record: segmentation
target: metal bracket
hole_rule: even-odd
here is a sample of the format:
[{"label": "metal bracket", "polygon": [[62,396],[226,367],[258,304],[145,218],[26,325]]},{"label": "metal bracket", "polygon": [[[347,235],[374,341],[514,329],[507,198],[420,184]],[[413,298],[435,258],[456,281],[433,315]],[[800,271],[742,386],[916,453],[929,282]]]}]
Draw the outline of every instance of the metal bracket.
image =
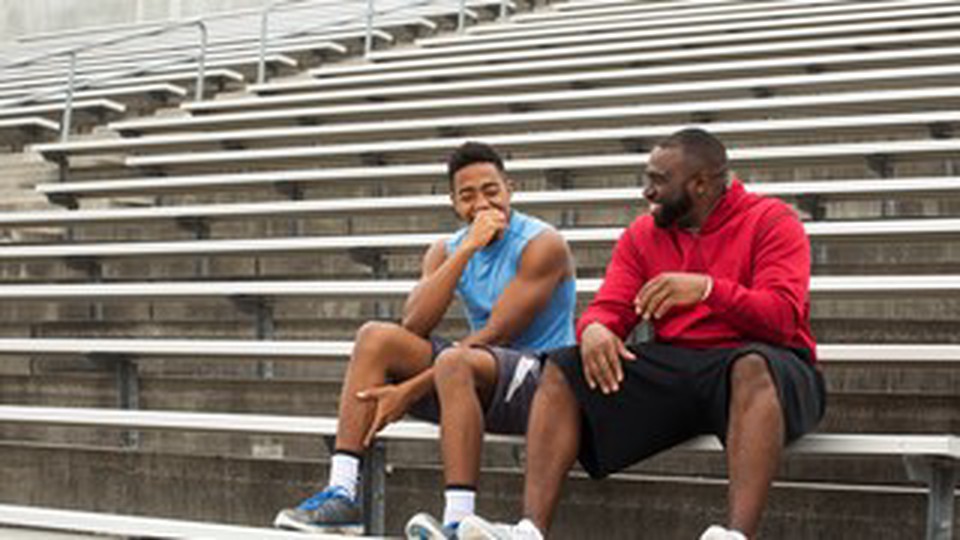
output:
[{"label": "metal bracket", "polygon": [[750,89],[751,94],[755,98],[770,98],[775,96],[775,93],[773,89],[768,87],[755,87]]},{"label": "metal bracket", "polygon": [[954,497],[954,492],[960,477],[960,465],[957,461],[946,458],[933,456],[905,456],[904,460],[909,478],[914,481],[922,481],[928,485],[928,498],[925,540],[951,540],[953,531]]},{"label": "metal bracket", "polygon": [[822,197],[819,195],[801,195],[796,197],[797,207],[802,211],[806,213],[814,220],[823,220],[826,216],[826,209],[823,203]]},{"label": "metal bracket", "polygon": [[[254,315],[256,339],[261,340],[272,340],[275,336],[275,326],[273,302],[267,298],[256,296],[245,296],[230,297],[240,311],[246,313]],[[274,375],[274,363],[270,361],[257,361],[257,376],[262,379],[272,379]]]},{"label": "metal bracket", "polygon": [[952,124],[948,122],[935,122],[928,125],[930,137],[934,139],[950,139],[954,137],[954,128]]},{"label": "metal bracket", "polygon": [[304,200],[304,191],[302,185],[296,182],[279,182],[275,184],[275,190],[279,193],[291,200]]},{"label": "metal bracket", "polygon": [[[122,410],[138,410],[140,406],[140,384],[137,364],[130,356],[118,354],[110,354],[96,353],[87,355],[88,360],[95,365],[107,366],[113,372],[117,394],[117,407]],[[139,448],[141,439],[139,430],[126,430],[121,433],[122,445],[126,448]]]},{"label": "metal bracket", "polygon": [[887,154],[874,154],[866,156],[866,163],[869,169],[880,178],[888,178],[893,176],[893,158]]},{"label": "metal bracket", "polygon": [[364,519],[364,531],[366,535],[381,536],[385,534],[386,477],[387,453],[385,443],[374,441],[371,447],[367,449],[362,465],[362,484],[361,491]]},{"label": "metal bracket", "polygon": [[68,194],[49,194],[47,197],[48,201],[53,204],[58,205],[70,210],[75,210],[79,208],[79,202],[75,196]]}]

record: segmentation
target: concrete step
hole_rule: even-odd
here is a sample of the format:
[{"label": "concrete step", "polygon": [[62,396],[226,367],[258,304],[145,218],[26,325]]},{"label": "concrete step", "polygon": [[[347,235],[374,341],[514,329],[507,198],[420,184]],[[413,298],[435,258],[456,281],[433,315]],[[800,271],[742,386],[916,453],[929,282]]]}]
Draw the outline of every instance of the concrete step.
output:
[{"label": "concrete step", "polygon": [[[0,467],[5,477],[17,480],[0,484],[0,500],[73,508],[92,508],[99,510],[252,525],[269,523],[277,509],[294,504],[325,481],[327,464],[318,460],[306,460],[176,455],[5,443],[0,446]],[[603,538],[637,538],[642,530],[645,538],[692,539],[711,523],[724,521],[726,482],[720,477],[697,477],[638,474],[620,475],[601,482],[587,480],[575,472],[567,483],[553,532],[556,539],[595,538],[596,531],[603,530]],[[917,487],[828,483],[780,482],[774,488],[761,533],[763,537],[790,540],[829,538],[888,540],[920,537],[924,528],[925,494]],[[388,472],[387,501],[387,534],[397,534],[413,512],[426,510],[437,513],[442,509],[442,481],[437,466],[393,467]],[[481,479],[478,511],[497,520],[515,520],[519,514],[523,480],[518,469],[487,470]]]}]

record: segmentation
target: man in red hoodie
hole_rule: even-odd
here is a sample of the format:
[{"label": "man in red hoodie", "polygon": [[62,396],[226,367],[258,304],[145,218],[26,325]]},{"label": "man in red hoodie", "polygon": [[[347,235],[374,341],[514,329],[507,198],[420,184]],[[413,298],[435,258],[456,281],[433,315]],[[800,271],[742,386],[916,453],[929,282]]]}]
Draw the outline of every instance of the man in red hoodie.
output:
[{"label": "man in red hoodie", "polygon": [[[532,407],[527,439],[527,471],[523,520],[516,525],[492,524],[474,516],[461,523],[460,538],[541,538],[548,531],[563,483],[576,458],[591,476],[599,479],[698,435],[715,434],[725,443],[729,476],[727,525],[708,527],[701,540],[738,540],[755,536],[783,446],[814,428],[822,417],[825,405],[824,383],[815,361],[815,343],[809,324],[810,249],[803,227],[792,208],[778,200],[747,193],[740,181],[729,175],[726,150],[720,141],[701,129],[684,129],[655,146],[647,165],[645,194],[652,211],[636,219],[619,238],[601,288],[577,324],[578,345],[551,355]],[[626,336],[641,322],[652,324],[654,342],[625,346]]]}]

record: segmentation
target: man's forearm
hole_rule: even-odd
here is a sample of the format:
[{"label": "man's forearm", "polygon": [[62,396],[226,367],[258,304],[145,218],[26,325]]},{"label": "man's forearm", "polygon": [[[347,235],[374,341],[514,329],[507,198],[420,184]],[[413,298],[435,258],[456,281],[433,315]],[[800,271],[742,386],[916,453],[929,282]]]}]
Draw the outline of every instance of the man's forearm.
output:
[{"label": "man's forearm", "polygon": [[455,252],[430,276],[422,280],[411,293],[405,304],[402,325],[409,330],[419,335],[426,336],[438,323],[452,301],[457,284],[473,252],[461,249]]}]

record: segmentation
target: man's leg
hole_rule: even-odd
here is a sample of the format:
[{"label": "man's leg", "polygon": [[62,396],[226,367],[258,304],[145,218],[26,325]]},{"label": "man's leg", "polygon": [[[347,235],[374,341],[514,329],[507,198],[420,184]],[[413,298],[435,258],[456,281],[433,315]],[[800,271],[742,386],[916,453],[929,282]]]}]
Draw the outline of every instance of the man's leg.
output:
[{"label": "man's leg", "polygon": [[340,396],[336,450],[358,454],[363,452],[363,439],[371,424],[375,413],[375,403],[361,401],[356,396],[357,392],[385,384],[388,376],[397,380],[404,380],[412,377],[430,367],[433,353],[430,341],[407,330],[397,324],[373,321],[363,325],[357,333],[353,349]]},{"label": "man's leg", "polygon": [[751,537],[755,536],[767,499],[768,492],[779,463],[784,441],[785,428],[782,409],[776,386],[764,357],[758,354],[749,354],[735,361],[730,374],[730,413],[727,437],[727,457],[730,481],[729,486],[729,527]]},{"label": "man's leg", "polygon": [[328,487],[305,500],[295,508],[281,509],[274,521],[274,525],[283,528],[307,531],[358,533],[362,530],[362,514],[356,497],[360,457],[364,449],[362,441],[373,420],[376,406],[357,400],[356,393],[374,386],[384,385],[388,376],[397,379],[406,379],[428,368],[433,356],[432,344],[427,340],[410,332],[395,324],[376,322],[370,322],[361,327],[357,334],[353,351],[345,378],[341,397],[336,449],[332,457]]},{"label": "man's leg", "polygon": [[527,435],[527,456],[524,498],[524,516],[529,519],[545,534],[549,531],[565,478],[576,460],[580,446],[581,412],[575,396],[560,368],[549,361],[545,366],[539,387],[533,401]]},{"label": "man's leg", "polygon": [[[497,360],[492,352],[485,349],[461,347],[453,347],[445,350],[437,357],[434,366],[434,378],[441,414],[441,449],[444,463],[445,483],[445,504],[441,524],[452,530],[465,517],[475,512],[476,485],[478,481],[485,419],[484,411],[489,406],[498,377]],[[408,531],[424,527],[419,521],[424,519],[420,513],[408,525]],[[450,535],[441,533],[433,535],[445,537]],[[422,537],[431,535],[418,534]]]},{"label": "man's leg", "polygon": [[448,486],[475,486],[479,476],[481,448],[485,424],[484,411],[489,404],[497,379],[497,363],[492,353],[484,349],[456,347],[447,349],[436,358],[434,375],[436,388],[441,408],[441,446],[444,463],[445,481]]}]

